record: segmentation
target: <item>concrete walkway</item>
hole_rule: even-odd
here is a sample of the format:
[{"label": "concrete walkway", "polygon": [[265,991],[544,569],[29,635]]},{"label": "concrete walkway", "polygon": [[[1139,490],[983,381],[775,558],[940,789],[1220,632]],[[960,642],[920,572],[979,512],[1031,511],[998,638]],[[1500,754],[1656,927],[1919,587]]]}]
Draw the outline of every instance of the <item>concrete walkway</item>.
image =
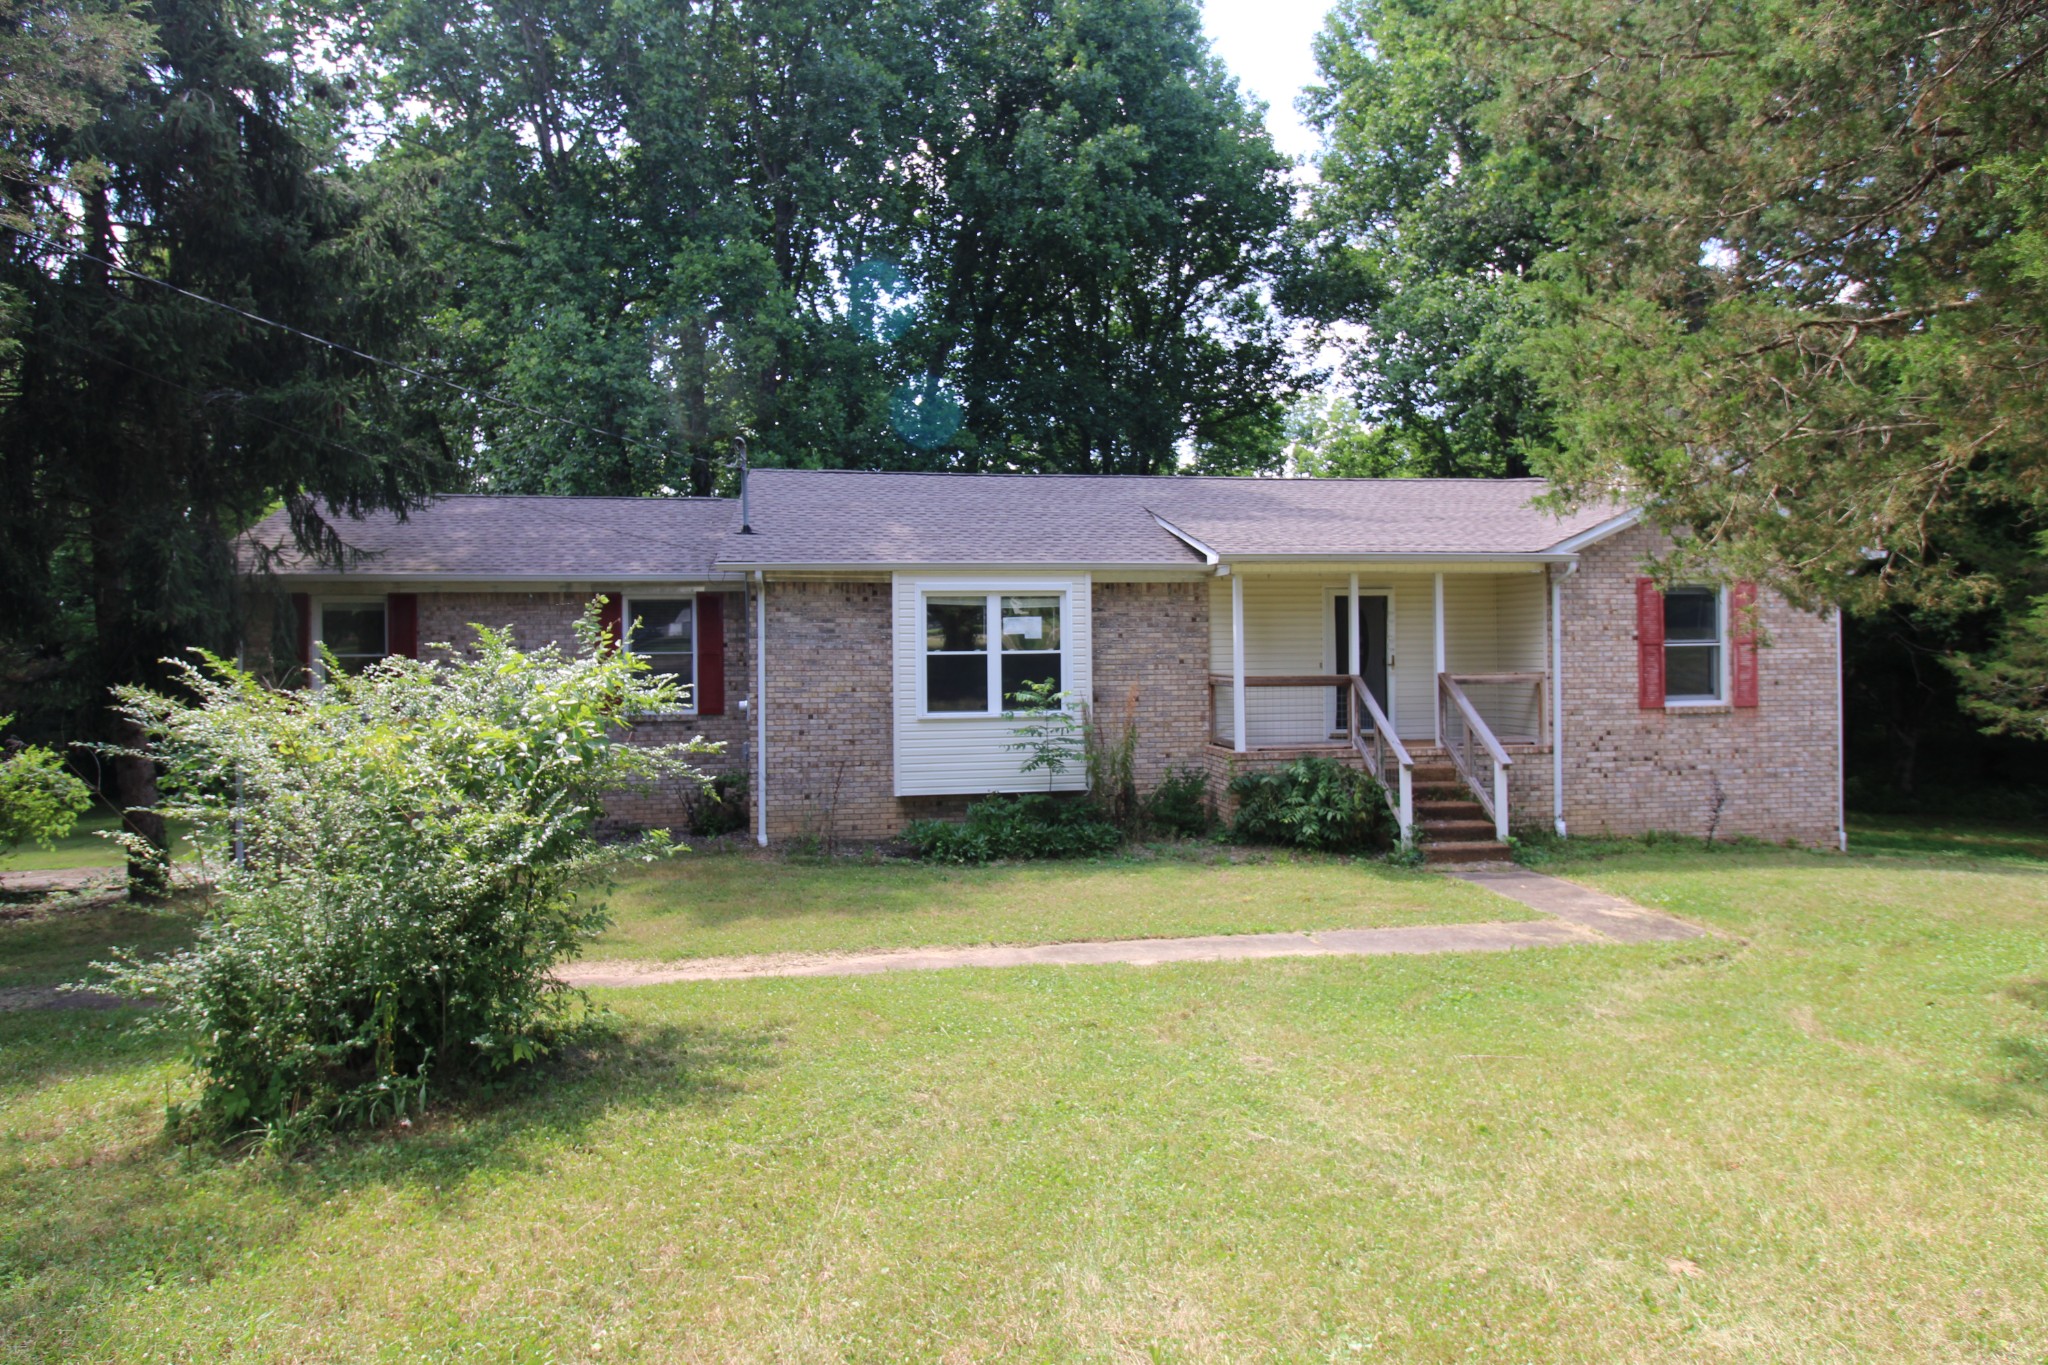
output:
[{"label": "concrete walkway", "polygon": [[1042,945],[917,948],[842,954],[783,954],[701,959],[673,964],[614,961],[573,962],[558,973],[566,984],[579,987],[627,987],[681,982],[786,977],[853,976],[966,967],[1134,965],[1332,955],[1395,955],[1509,950],[1534,947],[1675,941],[1702,936],[1704,931],[1664,914],[1526,869],[1485,867],[1461,870],[1453,874],[1554,918],[1534,921],[1078,942]]},{"label": "concrete walkway", "polygon": [[1552,876],[1503,863],[1445,870],[1451,876],[1498,893],[1527,907],[1594,932],[1606,938],[1627,943],[1684,941],[1706,935],[1704,930],[1668,914]]}]

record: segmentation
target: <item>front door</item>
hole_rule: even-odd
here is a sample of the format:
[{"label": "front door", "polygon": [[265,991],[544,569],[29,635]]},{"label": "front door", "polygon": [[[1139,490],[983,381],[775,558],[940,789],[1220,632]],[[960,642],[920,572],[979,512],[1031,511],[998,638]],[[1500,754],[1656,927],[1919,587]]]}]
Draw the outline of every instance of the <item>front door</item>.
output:
[{"label": "front door", "polygon": [[[1392,719],[1388,683],[1389,653],[1388,624],[1389,619],[1388,598],[1384,595],[1361,594],[1357,600],[1360,648],[1359,659],[1360,672],[1368,689],[1381,710]],[[1348,671],[1350,654],[1349,594],[1339,594],[1333,601],[1335,633],[1334,672],[1341,673]],[[1349,689],[1338,690],[1335,726],[1336,731],[1349,731]]]}]

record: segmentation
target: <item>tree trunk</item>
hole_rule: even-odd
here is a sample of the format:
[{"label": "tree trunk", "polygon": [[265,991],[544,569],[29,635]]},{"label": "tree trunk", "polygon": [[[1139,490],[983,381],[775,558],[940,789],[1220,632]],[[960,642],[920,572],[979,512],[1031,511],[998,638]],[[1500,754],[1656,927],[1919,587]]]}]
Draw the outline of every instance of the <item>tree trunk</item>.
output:
[{"label": "tree trunk", "polygon": [[[125,499],[116,471],[110,469],[91,482],[90,538],[95,640],[104,678],[139,682],[134,645],[137,633],[125,563],[128,531],[119,518]],[[127,870],[129,899],[141,902],[159,902],[169,894],[168,834],[164,819],[156,809],[158,796],[154,764],[148,758],[122,751],[111,758],[108,794],[122,813],[123,831],[141,836],[159,856],[129,854]],[[94,186],[84,197],[84,226],[89,256],[80,269],[87,281],[112,290],[110,274],[98,261],[110,258],[114,249],[109,204],[104,186]],[[112,744],[121,751],[141,750],[143,737],[135,723],[108,712],[108,736]],[[94,378],[112,390],[113,378],[103,373]]]}]

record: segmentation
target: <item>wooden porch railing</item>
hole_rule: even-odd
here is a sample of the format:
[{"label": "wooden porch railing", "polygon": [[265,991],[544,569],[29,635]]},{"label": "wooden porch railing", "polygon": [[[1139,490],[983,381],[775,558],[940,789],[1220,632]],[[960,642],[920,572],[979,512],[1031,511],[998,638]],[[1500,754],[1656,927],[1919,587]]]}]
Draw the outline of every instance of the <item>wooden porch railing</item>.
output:
[{"label": "wooden porch railing", "polygon": [[[1391,724],[1361,677],[1349,675],[1352,703],[1348,708],[1348,738],[1368,769],[1382,784],[1396,813],[1402,843],[1411,843],[1413,836],[1413,759],[1394,731]],[[1388,782],[1387,765],[1389,757],[1398,765],[1396,781]],[[1361,729],[1361,715],[1371,718],[1370,729]]]},{"label": "wooden porch railing", "polygon": [[1527,735],[1508,731],[1505,723],[1500,723],[1494,734],[1505,743],[1543,743],[1548,730],[1548,674],[1540,671],[1486,673],[1450,673],[1451,680],[1463,687],[1504,687],[1525,686],[1533,688],[1532,728]]},{"label": "wooden porch railing", "polygon": [[1496,838],[1504,842],[1508,836],[1508,771],[1513,761],[1464,691],[1460,680],[1517,680],[1528,675],[1439,675],[1438,705],[1440,734],[1456,771],[1494,823]]}]

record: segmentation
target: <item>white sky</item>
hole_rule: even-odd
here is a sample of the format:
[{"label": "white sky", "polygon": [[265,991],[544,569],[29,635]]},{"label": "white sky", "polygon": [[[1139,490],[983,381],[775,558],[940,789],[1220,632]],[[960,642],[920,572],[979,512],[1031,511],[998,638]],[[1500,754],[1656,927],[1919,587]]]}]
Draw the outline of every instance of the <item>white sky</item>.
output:
[{"label": "white sky", "polygon": [[1331,0],[1203,0],[1204,24],[1217,53],[1239,79],[1242,89],[1267,103],[1267,125],[1280,152],[1301,158],[1317,150],[1314,137],[1293,108],[1300,90],[1316,79],[1312,43],[1331,5]]}]

